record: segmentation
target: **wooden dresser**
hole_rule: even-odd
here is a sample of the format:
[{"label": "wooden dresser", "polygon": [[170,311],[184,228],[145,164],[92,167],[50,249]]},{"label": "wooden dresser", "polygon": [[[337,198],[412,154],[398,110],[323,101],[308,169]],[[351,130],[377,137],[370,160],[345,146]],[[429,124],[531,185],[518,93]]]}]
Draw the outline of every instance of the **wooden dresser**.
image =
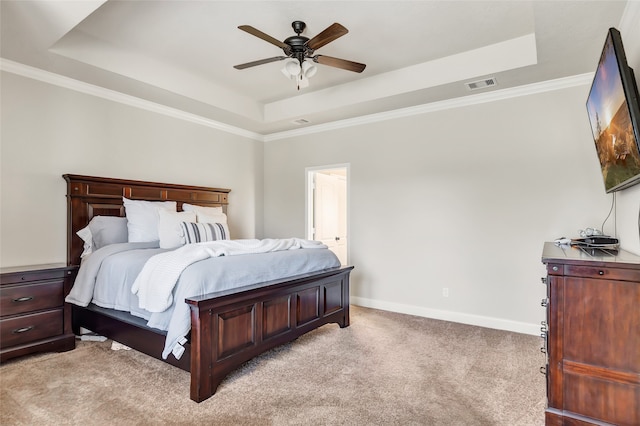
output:
[{"label": "wooden dresser", "polygon": [[586,252],[576,247],[558,247],[551,243],[545,243],[542,256],[548,275],[543,280],[547,287],[547,298],[541,302],[547,309],[547,318],[542,327],[547,364],[542,370],[547,376],[547,407],[545,417],[546,425],[640,425],[640,257],[624,251],[614,255]]},{"label": "wooden dresser", "polygon": [[64,264],[48,264],[20,267],[4,268],[0,269],[0,362],[19,356],[38,352],[53,351],[67,351],[75,348],[75,338],[71,326],[71,307],[63,302],[71,287],[77,271],[77,267],[68,267]]}]

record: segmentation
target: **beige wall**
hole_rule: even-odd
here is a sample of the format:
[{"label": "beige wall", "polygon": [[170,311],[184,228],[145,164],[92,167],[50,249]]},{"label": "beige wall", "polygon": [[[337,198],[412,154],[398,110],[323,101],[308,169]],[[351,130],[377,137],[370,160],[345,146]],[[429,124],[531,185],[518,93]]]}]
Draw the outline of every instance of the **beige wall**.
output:
[{"label": "beige wall", "polygon": [[66,261],[66,184],[60,175],[69,173],[230,188],[230,231],[236,239],[262,235],[262,185],[263,143],[169,117],[3,72],[2,77],[0,153],[0,266],[9,266]]},{"label": "beige wall", "polygon": [[[265,144],[265,234],[273,237],[304,236],[305,167],[350,163],[350,263],[354,265],[352,294],[357,304],[532,333],[537,333],[544,313],[539,304],[545,293],[539,278],[545,274],[540,259],[542,243],[562,236],[575,237],[579,228],[600,226],[610,207],[610,197],[604,192],[585,107],[587,86],[561,90],[465,107],[270,142]],[[443,297],[442,287],[449,287],[449,298]]]},{"label": "beige wall", "polygon": [[[617,220],[617,228],[622,247],[627,250],[640,255],[640,184],[620,192],[616,196],[617,212],[616,216]],[[627,12],[629,19],[628,24],[620,29],[629,66],[635,70],[636,82],[640,87],[640,3],[627,5]]]}]

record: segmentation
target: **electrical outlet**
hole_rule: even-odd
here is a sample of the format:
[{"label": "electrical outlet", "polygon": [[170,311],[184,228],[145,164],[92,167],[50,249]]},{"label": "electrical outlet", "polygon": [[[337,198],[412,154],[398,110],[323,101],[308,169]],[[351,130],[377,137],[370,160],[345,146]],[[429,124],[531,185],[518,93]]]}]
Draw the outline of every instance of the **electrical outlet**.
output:
[{"label": "electrical outlet", "polygon": [[442,289],[442,293],[443,297],[449,297],[449,289],[445,287],[445,288]]}]

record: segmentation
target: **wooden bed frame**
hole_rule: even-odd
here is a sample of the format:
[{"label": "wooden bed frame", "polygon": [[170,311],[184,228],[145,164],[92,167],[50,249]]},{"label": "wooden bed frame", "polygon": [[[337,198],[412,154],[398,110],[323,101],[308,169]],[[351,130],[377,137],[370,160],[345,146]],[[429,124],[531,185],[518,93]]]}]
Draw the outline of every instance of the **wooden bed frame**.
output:
[{"label": "wooden bed frame", "polygon": [[[212,396],[227,374],[252,358],[272,348],[292,340],[327,323],[337,323],[341,328],[349,326],[349,276],[353,267],[347,266],[282,279],[186,299],[191,309],[191,331],[180,361],[171,354],[165,361],[191,373],[190,398],[199,403]],[[224,189],[64,174],[63,178],[67,181],[67,260],[69,266],[79,265],[84,243],[75,233],[86,226],[94,215],[125,216],[122,198],[155,201],[177,201],[179,211],[184,202],[205,206],[221,206],[226,213],[229,190]],[[101,308],[92,304],[85,308],[72,305],[74,331],[78,333],[81,326],[161,360],[166,333],[146,326],[145,321],[124,312]]]}]

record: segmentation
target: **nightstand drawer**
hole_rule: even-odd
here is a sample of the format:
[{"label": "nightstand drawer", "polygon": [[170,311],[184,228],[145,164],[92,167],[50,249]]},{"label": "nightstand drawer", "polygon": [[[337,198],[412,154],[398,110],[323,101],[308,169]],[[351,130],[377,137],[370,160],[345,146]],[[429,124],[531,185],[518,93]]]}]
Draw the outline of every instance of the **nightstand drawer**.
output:
[{"label": "nightstand drawer", "polygon": [[9,287],[4,287],[0,289],[0,312],[2,317],[34,311],[54,308],[62,306],[64,295],[64,281],[62,279],[54,281],[37,283],[38,284],[21,285]]},{"label": "nightstand drawer", "polygon": [[63,333],[63,309],[59,309],[11,318],[0,320],[0,339],[3,348],[7,347],[31,342],[49,337],[60,335]]},{"label": "nightstand drawer", "polygon": [[[29,270],[28,267],[18,267],[16,268],[2,268],[3,271],[1,279],[1,284],[5,285],[25,283],[40,281],[49,281],[63,279],[67,276],[71,275],[71,271],[65,268],[41,269]],[[54,265],[43,265],[46,266],[56,266]]]}]

